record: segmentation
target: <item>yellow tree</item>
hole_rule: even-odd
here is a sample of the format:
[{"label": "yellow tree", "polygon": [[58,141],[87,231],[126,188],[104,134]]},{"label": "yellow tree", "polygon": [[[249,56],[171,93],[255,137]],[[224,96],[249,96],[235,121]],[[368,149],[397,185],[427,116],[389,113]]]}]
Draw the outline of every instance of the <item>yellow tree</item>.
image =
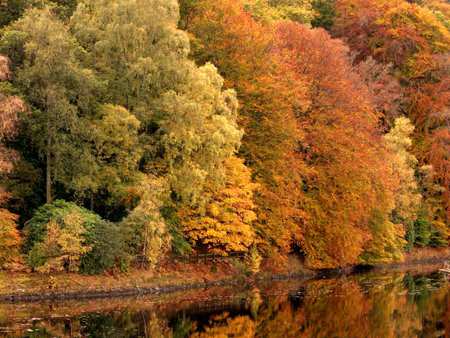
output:
[{"label": "yellow tree", "polygon": [[308,88],[304,80],[293,71],[282,53],[278,53],[274,47],[276,38],[273,27],[255,19],[245,8],[241,1],[230,0],[226,1],[200,0],[192,7],[192,1],[183,0],[185,11],[183,20],[187,25],[187,29],[194,35],[193,54],[199,64],[210,62],[214,63],[224,77],[226,88],[235,88],[239,101],[239,124],[245,131],[240,152],[246,164],[252,169],[254,180],[262,185],[255,195],[258,219],[255,225],[259,238],[265,243],[261,247],[267,253],[277,258],[284,256],[291,250],[292,241],[297,237],[297,224],[304,215],[298,204],[303,195],[301,174],[307,170],[297,151],[298,143],[302,136],[301,129],[296,120],[296,113],[307,109],[309,102],[307,95]]},{"label": "yellow tree", "polygon": [[409,152],[412,145],[412,139],[410,138],[415,128],[408,118],[401,117],[395,120],[395,125],[388,134],[384,135],[384,139],[393,156],[391,164],[394,172],[400,183],[395,194],[395,207],[393,211],[393,221],[404,225],[407,230],[410,230],[411,241],[413,241],[412,227],[413,223],[416,219],[421,200],[417,181],[415,177],[415,172],[418,162],[414,155]]},{"label": "yellow tree", "polygon": [[236,157],[231,157],[225,161],[224,165],[226,174],[226,179],[225,186],[218,191],[208,191],[211,195],[211,201],[207,204],[205,208],[200,207],[193,210],[185,210],[180,213],[184,226],[184,231],[191,242],[197,246],[204,247],[215,253],[226,255],[231,252],[247,252],[250,246],[254,243],[256,238],[252,223],[256,220],[255,207],[253,200],[253,194],[258,185],[251,182],[251,177],[250,170],[244,165],[243,160]]}]

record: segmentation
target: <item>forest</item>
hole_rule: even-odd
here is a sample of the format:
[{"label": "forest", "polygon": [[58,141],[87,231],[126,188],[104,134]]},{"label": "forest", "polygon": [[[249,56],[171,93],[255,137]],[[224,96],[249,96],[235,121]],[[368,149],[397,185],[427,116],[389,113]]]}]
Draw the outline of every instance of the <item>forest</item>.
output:
[{"label": "forest", "polygon": [[278,266],[287,265],[289,255],[299,256],[307,268],[320,269],[398,262],[413,248],[447,248],[450,242],[450,3],[446,0],[7,0],[0,0],[0,270],[98,274],[107,271],[126,271],[144,261],[150,270],[169,257],[206,253],[222,256],[242,254],[251,271],[259,271],[262,260]]}]

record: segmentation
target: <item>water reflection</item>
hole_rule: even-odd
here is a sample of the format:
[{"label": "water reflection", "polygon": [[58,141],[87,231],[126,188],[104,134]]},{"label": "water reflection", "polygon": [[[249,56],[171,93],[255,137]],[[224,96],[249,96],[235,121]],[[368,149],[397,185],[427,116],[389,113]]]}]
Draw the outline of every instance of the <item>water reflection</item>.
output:
[{"label": "water reflection", "polygon": [[[218,298],[191,302],[181,306],[181,302],[168,299],[150,305],[146,300],[123,300],[122,306],[89,312],[89,307],[79,313],[70,315],[71,306],[44,311],[46,318],[26,319],[26,315],[18,316],[15,322],[5,311],[11,312],[12,304],[6,311],[0,305],[0,325],[6,337],[185,337],[197,338],[224,337],[362,337],[450,337],[450,310],[448,282],[439,274],[416,276],[398,273],[385,275],[362,275],[344,278],[292,283],[279,283],[255,287],[232,294],[228,292]],[[35,307],[35,312],[39,313],[40,309]],[[215,297],[221,293],[214,292]]]}]

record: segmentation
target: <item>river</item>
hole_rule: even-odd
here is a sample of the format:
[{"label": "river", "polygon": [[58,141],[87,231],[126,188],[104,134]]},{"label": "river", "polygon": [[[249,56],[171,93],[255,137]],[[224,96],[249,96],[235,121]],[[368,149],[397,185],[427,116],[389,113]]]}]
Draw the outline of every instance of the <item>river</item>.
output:
[{"label": "river", "polygon": [[318,279],[262,282],[254,285],[225,287],[154,296],[77,301],[12,304],[0,304],[0,336],[11,337],[194,337],[200,338],[213,337],[325,337],[329,338],[338,337],[376,338],[393,337],[450,337],[450,299],[449,284],[445,276],[437,272],[420,273],[414,272],[388,272],[368,273],[342,277]]}]

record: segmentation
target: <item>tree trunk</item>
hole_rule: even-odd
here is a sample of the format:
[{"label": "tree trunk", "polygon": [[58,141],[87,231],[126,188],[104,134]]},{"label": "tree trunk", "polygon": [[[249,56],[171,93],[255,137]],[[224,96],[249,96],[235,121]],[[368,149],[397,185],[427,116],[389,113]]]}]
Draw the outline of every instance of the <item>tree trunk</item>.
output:
[{"label": "tree trunk", "polygon": [[51,144],[51,140],[49,136],[48,137],[47,141],[46,162],[46,202],[48,203],[52,203],[52,187],[51,168],[51,154],[50,150]]}]

